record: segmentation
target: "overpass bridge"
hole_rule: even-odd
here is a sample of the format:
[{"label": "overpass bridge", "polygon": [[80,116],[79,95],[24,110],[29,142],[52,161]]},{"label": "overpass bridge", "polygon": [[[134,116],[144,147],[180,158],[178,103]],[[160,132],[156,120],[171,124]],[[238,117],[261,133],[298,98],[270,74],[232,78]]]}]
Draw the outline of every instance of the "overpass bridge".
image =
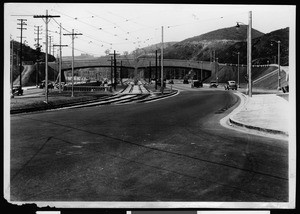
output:
[{"label": "overpass bridge", "polygon": [[[168,75],[168,71],[170,74],[170,68],[178,68],[188,70],[192,70],[200,79],[201,71],[204,79],[210,76],[215,76],[216,71],[218,68],[218,63],[214,62],[200,61],[182,60],[174,59],[164,59],[163,66],[166,70],[164,75]],[[155,70],[156,64],[154,57],[150,58],[146,58],[139,58],[135,59],[123,58],[116,58],[117,64],[116,66],[119,73],[121,68],[126,68],[134,72],[134,76],[138,75],[139,76],[144,78],[149,77],[151,71],[153,75]],[[105,57],[101,58],[91,59],[85,60],[87,59],[81,60],[74,60],[74,70],[79,69],[92,68],[96,68],[107,67],[105,68],[113,67],[110,57]],[[72,60],[62,61],[62,71],[65,72],[72,70]],[[57,71],[58,69],[57,62],[51,62],[48,64],[53,70]],[[159,66],[157,69],[160,74],[160,60],[158,60],[157,65]]]}]

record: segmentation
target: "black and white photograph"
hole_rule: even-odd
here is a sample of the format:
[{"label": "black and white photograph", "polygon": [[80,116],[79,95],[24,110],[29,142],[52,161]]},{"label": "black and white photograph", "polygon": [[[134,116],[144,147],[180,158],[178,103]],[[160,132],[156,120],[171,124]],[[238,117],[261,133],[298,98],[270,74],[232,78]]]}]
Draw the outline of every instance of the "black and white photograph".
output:
[{"label": "black and white photograph", "polygon": [[296,5],[197,4],[99,3],[18,3],[4,4],[4,172],[4,197],[11,205],[35,204],[39,207],[78,208],[191,208],[295,209],[296,177]]}]

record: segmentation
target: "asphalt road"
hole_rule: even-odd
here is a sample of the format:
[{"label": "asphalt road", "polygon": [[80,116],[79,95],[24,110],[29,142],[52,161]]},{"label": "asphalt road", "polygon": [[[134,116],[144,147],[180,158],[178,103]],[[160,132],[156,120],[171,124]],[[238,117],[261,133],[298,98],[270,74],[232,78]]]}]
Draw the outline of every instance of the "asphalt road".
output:
[{"label": "asphalt road", "polygon": [[229,91],[214,89],[192,90],[181,91],[179,95],[155,102],[123,105],[112,105],[17,115],[11,115],[11,200],[22,201],[210,201],[284,202],[288,200],[288,142],[247,134],[222,127],[218,122],[238,104],[238,98]]}]

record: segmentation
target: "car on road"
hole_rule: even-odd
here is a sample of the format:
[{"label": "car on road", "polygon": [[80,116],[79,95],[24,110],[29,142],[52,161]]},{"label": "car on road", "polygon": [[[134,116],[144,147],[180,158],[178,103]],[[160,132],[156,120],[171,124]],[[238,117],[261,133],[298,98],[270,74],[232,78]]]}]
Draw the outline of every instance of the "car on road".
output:
[{"label": "car on road", "polygon": [[203,87],[203,85],[202,81],[196,80],[194,81],[193,82],[192,87],[198,87],[196,88]]},{"label": "car on road", "polygon": [[208,87],[213,88],[217,88],[218,86],[217,82],[215,81],[211,81],[210,84],[210,86]]},{"label": "car on road", "polygon": [[[54,89],[54,84],[52,82],[48,82],[48,89]],[[45,86],[45,80],[43,80],[39,86],[40,89],[43,89]]]},{"label": "car on road", "polygon": [[227,81],[225,85],[224,84],[225,90],[233,89],[231,90],[237,90],[237,85],[235,81],[229,80],[231,81]]},{"label": "car on road", "polygon": [[188,79],[184,79],[183,82],[183,84],[189,84],[189,83]]},{"label": "car on road", "polygon": [[15,85],[17,86],[13,86],[12,93],[14,95],[19,95],[17,96],[22,95],[23,95],[23,90],[20,85]]},{"label": "car on road", "polygon": [[[61,82],[61,87],[62,89],[65,85],[65,82]],[[58,90],[59,88],[59,83],[55,83],[55,86]]]}]

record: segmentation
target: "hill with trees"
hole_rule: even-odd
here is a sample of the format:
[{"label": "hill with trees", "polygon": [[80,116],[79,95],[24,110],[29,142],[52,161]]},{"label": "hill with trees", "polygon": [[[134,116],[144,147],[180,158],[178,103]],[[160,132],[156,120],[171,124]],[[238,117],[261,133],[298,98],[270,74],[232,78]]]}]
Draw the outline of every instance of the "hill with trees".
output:
[{"label": "hill with trees", "polygon": [[[280,29],[263,35],[263,36],[253,39],[252,44],[252,63],[257,65],[262,64],[278,64],[278,46],[276,42],[280,40],[280,65],[288,65],[289,61],[289,28],[283,28],[285,29]],[[237,63],[237,52],[241,53],[240,54],[240,64],[247,64],[247,41],[240,41],[227,48],[223,49],[218,52],[218,56],[219,62],[224,63]]]},{"label": "hill with trees", "polygon": [[[41,62],[45,62],[45,56],[46,54],[38,49],[33,49],[30,47],[24,44],[22,44],[22,60],[23,64],[35,64],[39,58],[40,63]],[[13,80],[15,81],[19,75],[19,71],[20,53],[20,43],[16,41],[12,40],[10,43],[11,57],[13,56]],[[55,61],[56,60],[55,57],[50,54],[48,54],[48,61],[51,62]]]}]

